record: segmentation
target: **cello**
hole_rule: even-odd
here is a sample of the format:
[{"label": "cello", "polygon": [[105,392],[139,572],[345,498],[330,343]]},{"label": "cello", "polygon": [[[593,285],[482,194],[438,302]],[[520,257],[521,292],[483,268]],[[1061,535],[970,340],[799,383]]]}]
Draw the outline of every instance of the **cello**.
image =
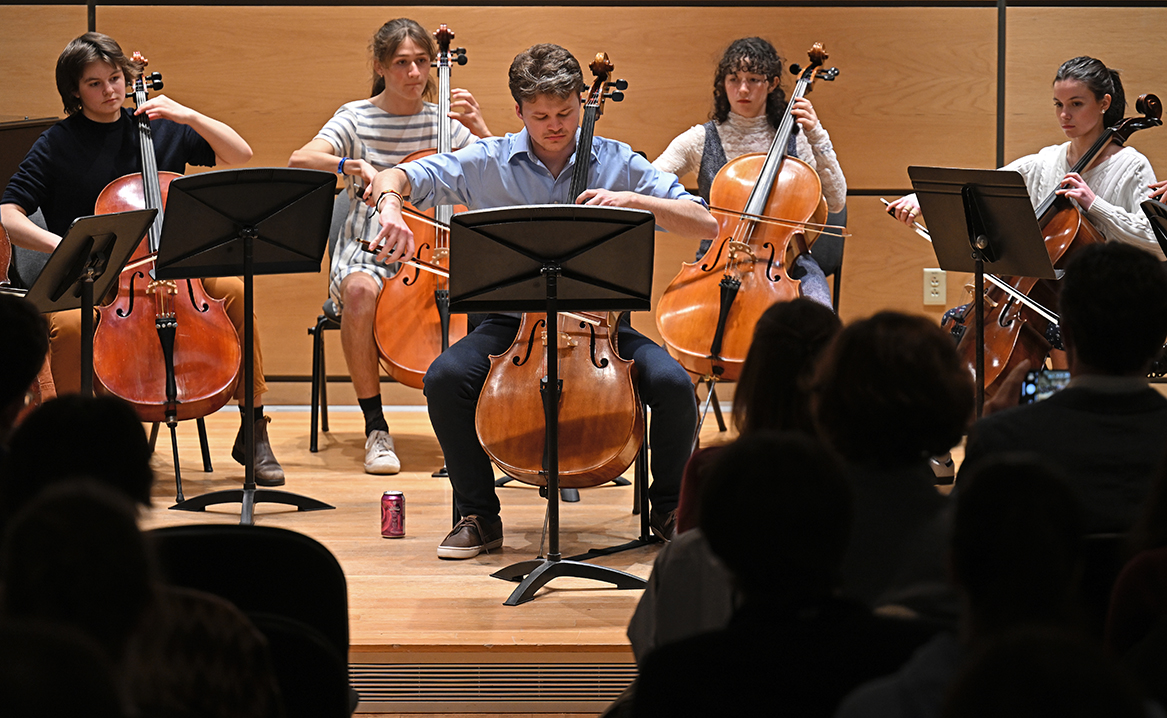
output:
[{"label": "cello", "polygon": [[710,193],[710,206],[719,216],[720,236],[697,263],[685,263],[665,291],[658,305],[656,324],[667,349],[689,373],[712,382],[737,380],[758,319],[769,305],[799,297],[799,281],[788,275],[796,257],[809,249],[828,212],[818,176],[808,164],[785,154],[795,123],[791,110],[795,100],[806,95],[815,79],[834,80],[837,68],[821,69],[828,56],[819,42],[809,50],[810,65],[801,73],[768,154],[750,153],[727,162],[715,177]]},{"label": "cello", "polygon": [[[433,272],[422,273],[416,265],[406,265],[385,283],[378,298],[374,322],[374,338],[386,372],[397,381],[411,387],[421,389],[425,373],[432,361],[452,343],[467,334],[467,316],[462,314],[450,316],[448,279]],[[464,48],[449,49],[455,34],[443,23],[433,34],[439,45],[438,58],[439,98],[437,148],[417,151],[405,157],[403,163],[436,153],[449,153],[452,149],[452,128],[450,114],[450,72],[452,63],[463,64],[467,62]],[[437,224],[426,223],[407,213],[404,218],[414,233],[418,258],[421,262],[448,268],[449,223],[454,211],[466,208],[440,204],[431,212]]]},{"label": "cello", "polygon": [[[996,392],[999,380],[1007,376],[1022,360],[1028,360],[1031,368],[1043,365],[1052,347],[1046,332],[1057,321],[1051,321],[1049,314],[1031,305],[1048,308],[1056,307],[1059,290],[1058,281],[1016,277],[1001,277],[999,283],[986,284],[984,295],[984,385],[986,399]],[[1075,203],[1055,190],[1034,209],[1044,242],[1054,267],[1063,268],[1073,252],[1082,247],[1105,239]],[[1123,146],[1135,131],[1161,125],[1162,106],[1158,96],[1147,94],[1137,98],[1136,109],[1143,117],[1125,118],[1114,126],[1106,129],[1069,171],[1075,174],[1085,172],[1111,143]],[[975,374],[976,333],[968,331],[975,326],[975,303],[970,303],[950,312],[942,326],[956,339],[958,351],[971,372]]]},{"label": "cello", "polygon": [[[169,182],[182,175],[158,171],[149,119],[145,113],[137,116],[142,174],[127,175],[110,182],[97,198],[95,214],[146,208],[158,209],[158,215],[147,233],[148,242],[140,243],[126,269],[121,272],[116,299],[100,309],[94,341],[94,376],[97,387],[132,404],[143,421],[167,423],[173,434],[176,421],[202,417],[223,407],[234,393],[239,372],[241,354],[239,337],[223,306],[223,301],[208,296],[199,280],[155,280],[152,259],[156,255]],[[154,91],[162,88],[160,76],[156,73],[136,79],[133,86],[135,105],[139,107],[147,100],[147,80]],[[133,60],[144,68],[147,62],[136,52]]]},{"label": "cello", "polygon": [[[619,357],[616,344],[617,320],[611,314],[560,313],[553,332],[546,328],[546,314],[524,313],[515,341],[504,354],[491,356],[491,367],[478,401],[475,422],[478,438],[486,453],[508,476],[532,485],[545,486],[546,413],[540,388],[547,378],[547,341],[556,341],[560,390],[558,412],[559,436],[572,436],[572,442],[558,446],[558,472],[560,488],[582,488],[596,486],[620,476],[632,463],[644,438],[644,412],[636,392],[633,362]],[[609,81],[613,67],[606,54],[600,52],[589,66],[595,77],[585,104],[570,191],[573,199],[588,189],[587,184],[595,122],[601,116],[604,99],[623,100],[624,80]]]}]

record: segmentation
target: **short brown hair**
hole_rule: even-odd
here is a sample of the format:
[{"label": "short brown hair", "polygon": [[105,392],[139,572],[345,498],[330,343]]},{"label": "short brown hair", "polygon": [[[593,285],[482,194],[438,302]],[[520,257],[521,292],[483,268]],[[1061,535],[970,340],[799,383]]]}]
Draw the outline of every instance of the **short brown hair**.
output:
[{"label": "short brown hair", "polygon": [[110,37],[100,33],[90,32],[76,38],[69,43],[59,56],[56,67],[56,84],[66,113],[71,115],[81,110],[81,103],[78,96],[79,84],[85,69],[91,63],[100,61],[122,70],[128,86],[139,77],[142,67],[127,58],[118,43]]},{"label": "short brown hair", "polygon": [[887,467],[902,466],[946,452],[960,441],[973,413],[974,391],[972,376],[959,357],[951,337],[927,317],[892,312],[883,312],[845,327],[826,350],[813,383],[812,409],[815,423],[824,440],[849,461],[863,465]]},{"label": "short brown hair", "polygon": [[586,87],[579,63],[569,51],[555,44],[538,44],[520,53],[513,60],[509,70],[509,86],[512,96],[519,105],[534,100],[537,95],[549,95],[558,99],[564,99],[573,95],[578,96]]}]

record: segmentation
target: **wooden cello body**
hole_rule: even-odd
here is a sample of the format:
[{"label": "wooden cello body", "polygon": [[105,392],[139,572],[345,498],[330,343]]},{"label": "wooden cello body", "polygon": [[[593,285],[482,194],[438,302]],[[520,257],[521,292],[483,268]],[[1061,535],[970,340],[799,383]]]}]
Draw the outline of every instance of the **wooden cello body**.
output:
[{"label": "wooden cello body", "polygon": [[[421,389],[426,371],[439,354],[467,334],[467,318],[465,314],[451,315],[448,309],[448,279],[432,272],[424,272],[415,267],[402,266],[401,270],[385,281],[377,303],[374,322],[374,335],[380,358],[388,374],[402,384]],[[451,52],[450,43],[455,34],[443,24],[434,34],[439,44],[437,63],[439,80],[438,147],[412,153],[403,159],[403,163],[437,153],[449,153],[452,149],[452,128],[450,114],[450,71],[452,62],[466,63],[464,48]],[[466,207],[441,205],[425,213],[435,218],[440,226],[422,222],[407,213],[404,217],[414,234],[418,260],[435,266],[448,268],[448,226],[454,211],[464,211]]]},{"label": "wooden cello body", "polygon": [[[604,315],[559,313],[556,332],[561,390],[558,416],[560,437],[569,437],[559,445],[559,486],[566,488],[584,488],[599,485],[620,476],[631,465],[644,437],[644,417],[635,387],[633,363],[618,356],[615,338],[615,318]],[[475,422],[479,439],[491,459],[509,476],[529,484],[545,485],[545,415],[540,387],[547,375],[546,350],[548,338],[545,315],[524,313],[517,337],[507,352],[491,357],[491,368],[479,400]]]},{"label": "wooden cello body", "polygon": [[768,154],[747,154],[727,162],[714,179],[710,193],[710,206],[718,209],[719,237],[699,261],[684,264],[657,304],[657,326],[667,349],[687,371],[699,378],[737,380],[759,317],[770,305],[799,297],[799,282],[789,275],[797,255],[808,250],[818,232],[810,228],[825,222],[827,210],[819,178],[808,164],[785,154],[795,123],[790,111],[794,101],[805,94],[814,78],[833,79],[838,70],[819,70],[827,55],[818,43],[810,51],[811,64],[801,75]]},{"label": "wooden cello body", "polygon": [[[991,397],[1000,386],[1000,381],[1024,360],[1034,369],[1042,367],[1053,346],[1047,337],[1052,323],[996,285],[986,285],[984,327],[984,385],[986,398]],[[1075,203],[1054,191],[1035,210],[1046,248],[1054,268],[1063,269],[1074,252],[1087,245],[1105,241],[1105,237],[1093,226]],[[1123,119],[1117,126],[1106,129],[1095,143],[1069,171],[1081,174],[1087,170],[1110,143],[1123,145],[1135,131],[1161,124],[1162,105],[1154,94],[1138,97],[1136,108],[1144,117]],[[947,319],[943,325],[957,340],[958,353],[974,375],[976,362],[975,303],[970,303]],[[1000,277],[1017,293],[1024,295],[1047,309],[1056,310],[1059,290],[1058,281],[1015,277]]]},{"label": "wooden cello body", "polygon": [[[508,476],[533,485],[546,485],[546,411],[543,401],[543,386],[547,379],[547,342],[556,341],[559,383],[558,424],[560,437],[570,437],[558,445],[559,487],[584,488],[599,485],[620,476],[631,465],[644,439],[644,415],[636,389],[633,363],[618,356],[616,340],[617,320],[612,314],[558,313],[557,326],[548,331],[546,314],[525,313],[514,342],[506,353],[490,357],[491,367],[478,401],[475,422],[478,438],[487,454]],[[590,157],[595,120],[600,116],[604,99],[621,100],[623,95],[612,90],[627,87],[623,81],[608,82],[613,66],[601,52],[590,66],[596,77],[586,102],[571,184],[571,197],[578,197],[587,187],[589,163],[577,159]]]},{"label": "wooden cello body", "polygon": [[[153,264],[132,263],[120,275],[116,300],[100,308],[94,341],[94,379],[100,389],[132,403],[143,421],[171,422],[204,416],[225,405],[235,391],[241,356],[239,337],[220,300],[208,296],[199,280],[155,280],[151,275]],[[159,208],[158,218],[148,231],[148,241],[140,244],[131,259],[144,259],[157,251],[167,186],[179,174],[158,172],[146,114],[139,116],[143,174],[125,176],[110,183],[97,198],[96,214],[146,208]],[[135,99],[139,105],[147,99],[143,78],[135,82]]]}]

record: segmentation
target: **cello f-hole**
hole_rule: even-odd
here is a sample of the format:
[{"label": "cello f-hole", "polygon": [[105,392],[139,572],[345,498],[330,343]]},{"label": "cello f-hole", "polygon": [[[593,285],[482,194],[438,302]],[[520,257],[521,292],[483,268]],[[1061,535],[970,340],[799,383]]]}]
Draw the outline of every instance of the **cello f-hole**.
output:
[{"label": "cello f-hole", "polygon": [[545,325],[545,320],[539,320],[534,325],[528,337],[526,353],[521,359],[517,356],[512,359],[513,363],[516,367],[525,365],[531,354],[532,348],[535,343],[535,337],[541,326]]},{"label": "cello f-hole", "polygon": [[125,309],[119,308],[116,311],[117,316],[124,318],[133,313],[135,296],[134,289],[135,289],[134,285],[139,276],[144,276],[140,270],[135,272],[131,275],[130,284],[130,290],[128,294],[129,301],[128,305]]},{"label": "cello f-hole", "polygon": [[766,272],[767,279],[772,282],[777,282],[782,279],[782,275],[773,271],[776,257],[776,246],[771,242],[767,242],[763,244],[763,248],[769,250],[770,255],[767,261]]},{"label": "cello f-hole", "polygon": [[725,238],[718,245],[718,251],[711,264],[701,264],[701,270],[707,272],[712,271],[714,267],[716,267],[725,248],[726,244],[732,240],[732,238]]},{"label": "cello f-hole", "polygon": [[200,313],[206,313],[210,308],[210,304],[205,301],[201,303],[197,300],[194,292],[192,283],[189,281],[185,281],[192,306]]},{"label": "cello f-hole", "polygon": [[595,327],[588,323],[580,321],[579,328],[588,330],[590,335],[590,356],[593,366],[599,369],[607,368],[609,364],[609,360],[605,358],[599,361],[596,360],[597,352]]}]

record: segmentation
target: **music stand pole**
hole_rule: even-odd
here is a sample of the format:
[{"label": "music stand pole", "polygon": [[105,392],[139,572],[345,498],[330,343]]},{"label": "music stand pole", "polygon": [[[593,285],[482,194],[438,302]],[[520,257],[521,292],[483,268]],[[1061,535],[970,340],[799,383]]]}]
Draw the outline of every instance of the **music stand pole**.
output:
[{"label": "music stand pole", "polygon": [[624,571],[562,558],[559,543],[559,493],[558,414],[559,402],[558,311],[639,310],[650,308],[654,223],[650,212],[602,207],[549,205],[474,211],[455,216],[451,230],[451,311],[543,311],[546,316],[546,381],[541,387],[545,419],[548,556],[516,563],[492,573],[493,577],[520,582],[503,604],[512,606],[531,601],[540,587],[557,577],[570,576],[607,582],[618,588],[644,588],[646,581]]},{"label": "music stand pole", "polygon": [[976,385],[976,416],[981,417],[984,401],[984,311],[984,279],[986,268],[996,275],[1056,280],[1060,275],[1054,268],[1037,223],[1037,218],[1024,181],[1019,173],[1011,171],[926,167],[912,166],[908,171],[925,215],[939,266],[945,271],[974,272],[975,354],[973,367]]},{"label": "music stand pole", "polygon": [[244,286],[243,379],[245,386],[243,432],[245,453],[243,489],[213,492],[181,501],[170,508],[176,510],[201,511],[214,504],[241,503],[241,525],[254,524],[254,504],[264,502],[291,505],[302,511],[335,508],[321,501],[289,492],[255,487],[254,354],[254,275],[320,271],[331,214],[335,176],[323,171],[281,168],[254,168],[211,172],[176,179],[169,187],[166,217],[160,242],[156,273],[159,278],[172,279],[242,275]]}]

